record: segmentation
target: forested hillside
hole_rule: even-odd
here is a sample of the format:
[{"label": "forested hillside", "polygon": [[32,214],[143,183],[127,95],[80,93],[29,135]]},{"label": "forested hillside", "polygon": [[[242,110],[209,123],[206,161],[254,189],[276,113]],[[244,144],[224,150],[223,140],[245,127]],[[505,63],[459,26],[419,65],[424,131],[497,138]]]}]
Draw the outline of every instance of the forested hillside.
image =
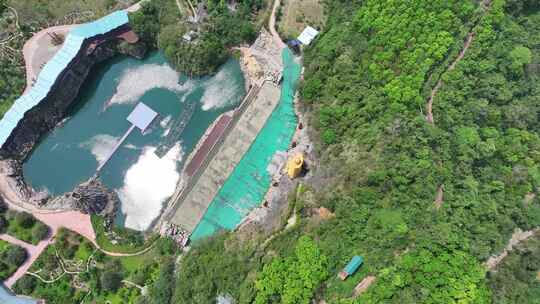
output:
[{"label": "forested hillside", "polygon": [[[245,0],[229,4],[224,1],[202,1],[194,4],[205,9],[197,10],[198,22],[186,21],[192,18],[188,9],[181,11],[179,1],[169,0],[154,0],[143,4],[142,10],[131,15],[130,19],[135,31],[150,45],[163,51],[168,60],[172,64],[180,71],[189,75],[200,76],[215,72],[229,57],[229,49],[242,43],[254,40],[257,34],[256,26],[257,20],[257,14],[263,6],[264,2],[260,0]],[[230,4],[236,6],[234,10],[229,9]]]},{"label": "forested hillside", "polygon": [[[238,258],[226,260],[226,275],[192,267],[197,261],[185,260],[190,276],[196,280],[204,278],[213,284],[198,289],[196,294],[211,298],[223,293],[230,294],[241,303],[308,303],[313,299],[324,299],[330,303],[491,303],[500,285],[488,282],[485,261],[505,247],[515,229],[529,230],[540,225],[540,204],[536,194],[539,180],[540,144],[538,119],[539,95],[540,8],[535,1],[410,1],[368,0],[357,2],[328,0],[325,5],[328,18],[325,30],[304,56],[305,74],[301,92],[302,102],[314,128],[321,164],[316,170],[319,182],[305,186],[291,201],[301,217],[300,223],[261,246],[255,242],[239,241],[237,236],[224,235],[193,249],[190,256],[204,254],[211,265],[223,265],[219,257],[225,254]],[[358,273],[343,283],[335,276],[355,253],[364,256],[365,264]],[[375,283],[357,298],[352,298],[354,286],[368,275],[376,276]],[[335,216],[323,220],[312,211],[319,206],[327,207]],[[196,288],[179,283],[176,290],[179,295]],[[226,278],[244,279],[235,289]],[[247,261],[256,268],[250,271],[238,266]],[[432,96],[432,122],[429,118],[428,102]],[[195,298],[194,303],[206,303]]]},{"label": "forested hillside", "polygon": [[508,303],[525,303],[536,304],[540,303],[540,237],[536,236],[518,246],[501,264],[495,273],[491,273],[488,277],[489,286],[493,289],[493,302],[497,304]]},{"label": "forested hillside", "polygon": [[[309,119],[309,126],[317,153],[317,163],[308,164],[313,176],[291,192],[280,229],[272,233],[242,229],[234,233],[222,233],[197,243],[175,263],[168,255],[146,268],[143,282],[152,282],[146,295],[138,298],[137,303],[177,303],[206,304],[215,302],[218,297],[235,299],[235,303],[275,303],[296,304],[325,303],[332,304],[399,303],[540,303],[540,243],[538,234],[520,244],[488,272],[487,261],[503,251],[516,230],[530,231],[540,226],[540,121],[540,4],[535,0],[324,0],[326,23],[320,35],[303,53],[304,73],[299,95],[302,110]],[[195,75],[211,73],[228,58],[230,47],[253,40],[265,1],[240,0],[232,10],[228,1],[208,1],[206,19],[198,25],[186,26],[178,20],[187,17],[178,1],[154,0],[138,13],[131,15],[135,30],[154,47],[159,47],[179,70]],[[357,273],[342,281],[336,277],[353,255],[362,255],[364,263]],[[355,293],[355,286],[369,275],[376,279],[367,289]],[[129,273],[137,276],[138,263]],[[194,32],[193,40],[182,37]],[[295,214],[295,224],[286,221]]]}]

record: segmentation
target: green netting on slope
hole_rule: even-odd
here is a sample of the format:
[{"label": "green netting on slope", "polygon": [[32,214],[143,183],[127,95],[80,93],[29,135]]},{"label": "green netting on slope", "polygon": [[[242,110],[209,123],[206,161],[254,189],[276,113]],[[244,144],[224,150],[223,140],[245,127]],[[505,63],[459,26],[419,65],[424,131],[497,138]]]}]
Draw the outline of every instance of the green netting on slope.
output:
[{"label": "green netting on slope", "polygon": [[208,236],[221,229],[233,230],[251,210],[260,204],[270,185],[271,179],[267,169],[275,153],[279,151],[286,151],[291,141],[297,125],[297,120],[294,110],[294,95],[301,70],[301,66],[295,62],[293,54],[286,48],[282,53],[284,68],[280,102],[275,109],[251,146],[222,187],[210,205],[205,215],[191,236],[191,240],[196,240]]}]

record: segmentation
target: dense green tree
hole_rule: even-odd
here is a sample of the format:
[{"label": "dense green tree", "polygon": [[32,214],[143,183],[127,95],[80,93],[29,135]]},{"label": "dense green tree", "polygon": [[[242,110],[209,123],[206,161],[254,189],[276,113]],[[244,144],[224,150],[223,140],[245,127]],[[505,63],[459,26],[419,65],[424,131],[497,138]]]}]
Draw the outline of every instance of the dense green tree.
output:
[{"label": "dense green tree", "polygon": [[31,294],[34,290],[36,286],[36,278],[33,277],[28,275],[24,275],[21,279],[18,280],[16,285],[15,286],[14,291],[19,294]]},{"label": "dense green tree", "polygon": [[18,225],[24,228],[31,228],[35,223],[36,222],[34,217],[30,214],[26,212],[18,212],[15,216],[15,221],[17,224]]},{"label": "dense green tree", "polygon": [[116,271],[112,270],[106,270],[106,271],[102,273],[100,280],[101,286],[105,291],[115,291],[120,287],[122,279],[122,274]]},{"label": "dense green tree", "polygon": [[531,63],[532,59],[532,54],[531,50],[526,47],[520,45],[515,47],[514,48],[510,53],[510,57],[512,62],[511,65],[512,69],[517,73],[519,73],[523,71],[523,67],[526,65]]},{"label": "dense green tree", "polygon": [[303,236],[298,241],[293,255],[284,259],[280,258],[275,258],[269,264],[265,265],[260,276],[256,281],[257,295],[255,303],[259,304],[272,303],[297,304],[307,304],[311,302],[314,292],[319,286],[323,280],[328,277],[327,264],[327,258],[322,254],[314,241],[307,236]]},{"label": "dense green tree", "polygon": [[462,251],[449,251],[445,248],[437,246],[432,247],[415,249],[401,257],[396,264],[388,268],[383,269],[377,279],[377,284],[358,299],[357,303],[463,303],[490,303],[490,294],[485,283],[485,269],[475,258]]},{"label": "dense green tree", "polygon": [[9,224],[5,218],[5,217],[0,215],[0,233],[5,233],[9,226]]},{"label": "dense green tree", "polygon": [[32,228],[32,232],[31,230],[32,236],[32,238],[34,242],[38,242],[41,240],[45,239],[49,234],[49,227],[44,224],[40,222],[36,222],[36,223]]},{"label": "dense green tree", "polygon": [[160,264],[160,268],[158,277],[156,281],[151,288],[149,297],[152,304],[167,304],[171,302],[175,284],[174,269],[175,271],[174,258],[167,258]]},{"label": "dense green tree", "polygon": [[27,253],[26,250],[21,247],[17,246],[11,246],[4,254],[3,258],[5,258],[5,260],[8,264],[13,265],[20,265],[25,261],[27,257]]},{"label": "dense green tree", "polygon": [[[249,42],[255,39],[256,31],[251,19],[251,14],[258,11],[263,5],[263,1],[240,1],[238,10],[232,11],[221,1],[207,1],[208,16],[194,36],[190,31],[193,30],[183,22],[179,22],[181,17],[178,13],[175,1],[171,0],[157,0],[143,4],[143,9],[131,15],[130,19],[134,29],[140,36],[152,46],[161,49],[169,61],[180,71],[194,76],[198,76],[216,72],[219,67],[229,58],[229,49],[244,42]],[[192,40],[188,41],[183,38],[184,34],[192,35]]]},{"label": "dense green tree", "polygon": [[245,277],[256,267],[256,262],[249,258],[254,254],[252,244],[243,242],[234,238],[228,239],[229,234],[221,234],[199,242],[192,247],[188,254],[183,257],[178,272],[175,290],[172,303],[186,303],[201,304],[212,303],[221,294],[229,294],[240,303],[249,303],[253,301],[254,288],[252,282],[244,282]]}]

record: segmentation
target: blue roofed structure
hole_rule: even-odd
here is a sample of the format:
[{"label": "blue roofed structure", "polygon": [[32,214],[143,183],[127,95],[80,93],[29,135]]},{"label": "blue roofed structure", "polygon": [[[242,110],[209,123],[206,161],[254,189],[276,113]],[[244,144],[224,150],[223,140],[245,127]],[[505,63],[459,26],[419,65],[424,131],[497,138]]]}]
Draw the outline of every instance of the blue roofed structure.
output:
[{"label": "blue roofed structure", "polygon": [[86,45],[87,40],[106,34],[130,22],[126,11],[117,11],[96,21],[78,26],[70,31],[62,47],[44,67],[39,74],[35,83],[25,94],[18,98],[0,121],[0,148],[4,145],[13,131],[17,126],[27,112],[32,109],[45,99],[61,75]]},{"label": "blue roofed structure", "polygon": [[362,256],[355,255],[345,267],[339,274],[340,279],[344,280],[349,276],[353,275],[363,263],[364,260]]}]

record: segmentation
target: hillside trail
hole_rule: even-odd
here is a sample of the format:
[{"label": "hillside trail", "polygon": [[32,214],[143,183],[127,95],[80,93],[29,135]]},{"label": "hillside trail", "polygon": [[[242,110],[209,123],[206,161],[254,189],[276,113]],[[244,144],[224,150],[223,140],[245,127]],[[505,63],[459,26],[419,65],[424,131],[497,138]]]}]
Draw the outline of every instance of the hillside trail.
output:
[{"label": "hillside trail", "polygon": [[[429,124],[434,125],[435,123],[433,113],[433,102],[438,92],[442,88],[443,82],[442,76],[448,72],[453,70],[457,65],[465,56],[467,52],[472,44],[476,35],[475,30],[476,24],[471,29],[468,34],[465,42],[461,50],[455,60],[450,64],[446,70],[441,76],[438,81],[435,87],[431,90],[430,96],[426,105],[426,120]],[[442,206],[444,198],[444,184],[439,184],[435,197],[434,204],[436,208],[440,208]],[[484,11],[484,14],[488,12],[490,8],[491,0],[483,0],[480,5]],[[430,79],[432,76],[430,74]]]},{"label": "hillside trail", "polygon": [[540,233],[540,228],[536,228],[528,231],[523,231],[518,229],[514,232],[507,245],[504,249],[499,255],[495,256],[491,256],[484,264],[489,271],[493,271],[508,255],[511,252],[521,243],[526,241],[532,237]]},{"label": "hillside trail", "polygon": [[275,41],[278,45],[280,49],[285,48],[286,46],[284,42],[282,41],[280,36],[275,27],[276,21],[276,17],[277,9],[279,8],[280,4],[280,0],[275,0],[274,3],[270,19],[268,24],[270,32],[274,38]]},{"label": "hillside trail", "polygon": [[[471,29],[469,33],[467,34],[467,38],[462,49],[457,57],[449,66],[446,71],[442,74],[436,85],[432,90],[426,106],[426,112],[427,110],[426,118],[427,122],[433,125],[434,124],[433,109],[433,101],[443,84],[442,76],[448,72],[453,70],[459,62],[463,59],[472,43],[475,37],[475,30],[476,24]],[[484,11],[484,14],[488,12],[491,4],[491,0],[483,0],[480,5]]]},{"label": "hillside trail", "polygon": [[[432,90],[426,108],[427,112],[426,119],[430,124],[434,124],[433,111],[433,101],[438,92],[442,86],[443,83],[442,76],[438,81],[436,85]],[[467,39],[464,45],[457,58],[452,62],[448,68],[444,73],[445,74],[453,70],[456,66],[464,57],[466,53],[473,41],[475,36],[475,32],[469,32]]]},{"label": "hillside trail", "polygon": [[91,220],[90,215],[82,213],[78,211],[69,211],[49,213],[40,213],[38,208],[24,209],[6,199],[9,208],[30,213],[37,219],[49,227],[50,231],[50,235],[45,239],[41,241],[36,245],[29,244],[14,237],[6,234],[1,234],[0,239],[21,247],[27,251],[28,257],[24,263],[20,266],[14,274],[7,279],[4,283],[10,290],[16,281],[26,274],[32,265],[49,245],[54,243],[56,234],[61,228],[65,228],[82,236],[92,243],[97,249],[106,255],[114,257],[130,257],[142,255],[154,248],[155,242],[142,250],[132,253],[111,252],[104,249],[97,243],[96,236]]}]

